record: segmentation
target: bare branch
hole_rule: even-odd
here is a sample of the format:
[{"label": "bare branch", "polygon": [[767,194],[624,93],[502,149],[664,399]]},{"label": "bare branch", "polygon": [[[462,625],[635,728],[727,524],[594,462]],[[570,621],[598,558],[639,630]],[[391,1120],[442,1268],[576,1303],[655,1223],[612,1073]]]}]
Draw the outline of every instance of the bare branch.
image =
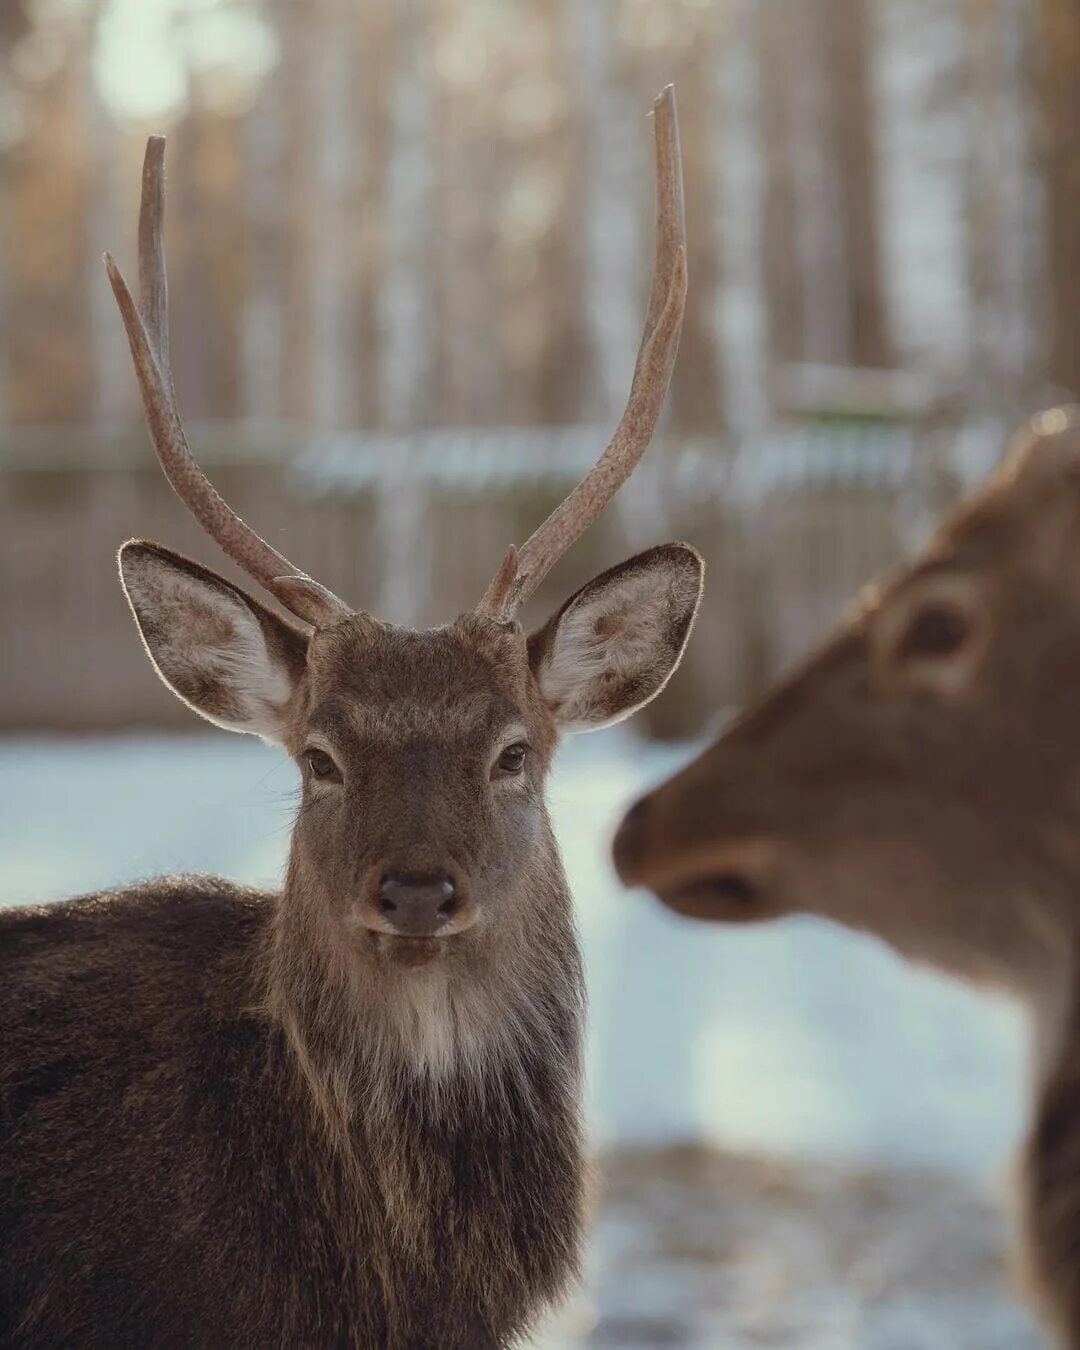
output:
[{"label": "bare branch", "polygon": [[112,256],[105,254],[106,269],[124,324],[154,448],[168,481],[206,531],[234,561],[296,615],[316,626],[326,626],[352,612],[325,588],[314,582],[250,528],[217,492],[195,460],[185,436],[175,396],[169,355],[167,282],[162,233],[164,209],[164,137],[149,137],[144,160],[138,234],[140,298],[136,304]]},{"label": "bare branch", "polygon": [[687,279],[681,158],[674,90],[669,85],[653,104],[656,175],[656,245],[654,269],[643,334],[626,408],[612,439],[592,469],[517,552],[515,576],[509,576],[507,558],[479,604],[479,611],[500,620],[511,617],[515,609],[533,592],[552,566],[602,511],[641,460],[653,436],[667,391],[678,347],[686,298]]}]

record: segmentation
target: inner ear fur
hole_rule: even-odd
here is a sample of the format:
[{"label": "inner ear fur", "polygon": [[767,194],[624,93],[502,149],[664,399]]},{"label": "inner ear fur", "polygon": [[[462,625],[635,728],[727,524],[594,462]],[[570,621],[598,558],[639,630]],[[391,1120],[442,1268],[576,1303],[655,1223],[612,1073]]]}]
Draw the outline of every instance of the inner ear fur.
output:
[{"label": "inner ear fur", "polygon": [[145,649],[157,674],[172,692],[199,715],[227,729],[255,734],[274,741],[283,740],[288,705],[307,664],[308,634],[223,577],[176,552],[147,541],[133,540],[124,544],[117,555],[121,582]]},{"label": "inner ear fur", "polygon": [[567,732],[595,729],[625,718],[659,694],[679,665],[702,594],[704,565],[700,555],[687,544],[669,543],[649,549],[600,574],[572,595],[547,623],[528,638],[529,661],[541,691],[561,728]]}]

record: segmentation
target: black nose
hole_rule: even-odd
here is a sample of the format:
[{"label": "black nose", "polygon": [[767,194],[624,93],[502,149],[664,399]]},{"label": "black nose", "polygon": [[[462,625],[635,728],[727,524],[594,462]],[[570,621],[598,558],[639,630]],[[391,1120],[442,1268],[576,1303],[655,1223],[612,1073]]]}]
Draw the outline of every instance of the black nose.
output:
[{"label": "black nose", "polygon": [[449,875],[422,876],[388,872],[380,882],[377,904],[380,913],[396,932],[404,936],[432,936],[445,926],[456,909],[456,887]]},{"label": "black nose", "polygon": [[643,798],[630,808],[617,830],[613,843],[613,857],[617,873],[624,884],[633,884],[636,878],[636,867],[642,852],[646,834],[645,826],[649,811],[649,798]]}]

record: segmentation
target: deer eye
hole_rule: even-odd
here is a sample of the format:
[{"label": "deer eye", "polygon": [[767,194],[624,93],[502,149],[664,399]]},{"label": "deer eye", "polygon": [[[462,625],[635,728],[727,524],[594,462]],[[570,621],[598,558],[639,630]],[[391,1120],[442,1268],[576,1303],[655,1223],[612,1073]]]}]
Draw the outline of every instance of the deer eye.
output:
[{"label": "deer eye", "polygon": [[510,776],[516,775],[522,772],[528,751],[528,746],[523,742],[516,742],[506,747],[501,753],[496,763],[497,775]]},{"label": "deer eye", "polygon": [[908,624],[896,648],[898,659],[945,658],[957,652],[967,640],[971,627],[968,617],[955,606],[938,602],[927,605],[917,611]]},{"label": "deer eye", "polygon": [[303,754],[313,778],[324,781],[331,781],[342,782],[342,776],[333,758],[323,750],[310,746]]}]

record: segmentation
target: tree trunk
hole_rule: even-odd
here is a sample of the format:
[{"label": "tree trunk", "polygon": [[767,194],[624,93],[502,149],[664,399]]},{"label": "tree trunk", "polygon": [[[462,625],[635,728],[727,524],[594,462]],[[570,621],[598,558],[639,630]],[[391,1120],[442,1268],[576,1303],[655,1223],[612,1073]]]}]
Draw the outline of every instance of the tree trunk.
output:
[{"label": "tree trunk", "polygon": [[1047,375],[1068,398],[1080,398],[1080,306],[1076,303],[1080,290],[1080,4],[1075,0],[1040,0],[1039,12],[1043,47],[1042,111],[1045,163],[1046,221],[1052,335],[1048,352]]},{"label": "tree trunk", "polygon": [[762,222],[763,276],[768,318],[769,381],[772,385],[777,366],[803,358],[803,302],[798,233],[798,203],[796,193],[796,168],[792,155],[793,85],[793,55],[789,38],[789,15],[785,6],[770,0],[758,4],[756,41],[758,60],[763,153],[765,161]]},{"label": "tree trunk", "polygon": [[730,7],[729,27],[714,67],[716,126],[714,133],[712,177],[716,185],[717,242],[720,313],[719,317],[726,423],[735,433],[758,432],[768,420],[768,309],[764,285],[763,226],[765,170],[765,146],[762,132],[763,102],[759,64],[755,59],[753,36],[758,0],[735,0]]},{"label": "tree trunk", "polygon": [[875,170],[877,160],[875,104],[871,76],[872,50],[869,29],[868,0],[817,0],[818,30],[823,47],[822,65],[827,159],[833,164],[837,191],[838,226],[842,233],[843,285],[847,339],[847,362],[852,365],[884,369],[892,358],[882,287],[878,200]]},{"label": "tree trunk", "polygon": [[709,40],[711,30],[708,13],[702,11],[687,15],[684,21],[693,25],[694,38],[684,50],[678,62],[676,83],[680,104],[680,128],[684,167],[684,193],[690,281],[679,356],[673,373],[671,391],[671,421],[682,430],[715,433],[723,426],[724,412],[715,320],[719,274],[719,227],[711,171],[714,160],[711,142],[720,133],[712,102],[715,92],[712,74],[718,55]]}]

